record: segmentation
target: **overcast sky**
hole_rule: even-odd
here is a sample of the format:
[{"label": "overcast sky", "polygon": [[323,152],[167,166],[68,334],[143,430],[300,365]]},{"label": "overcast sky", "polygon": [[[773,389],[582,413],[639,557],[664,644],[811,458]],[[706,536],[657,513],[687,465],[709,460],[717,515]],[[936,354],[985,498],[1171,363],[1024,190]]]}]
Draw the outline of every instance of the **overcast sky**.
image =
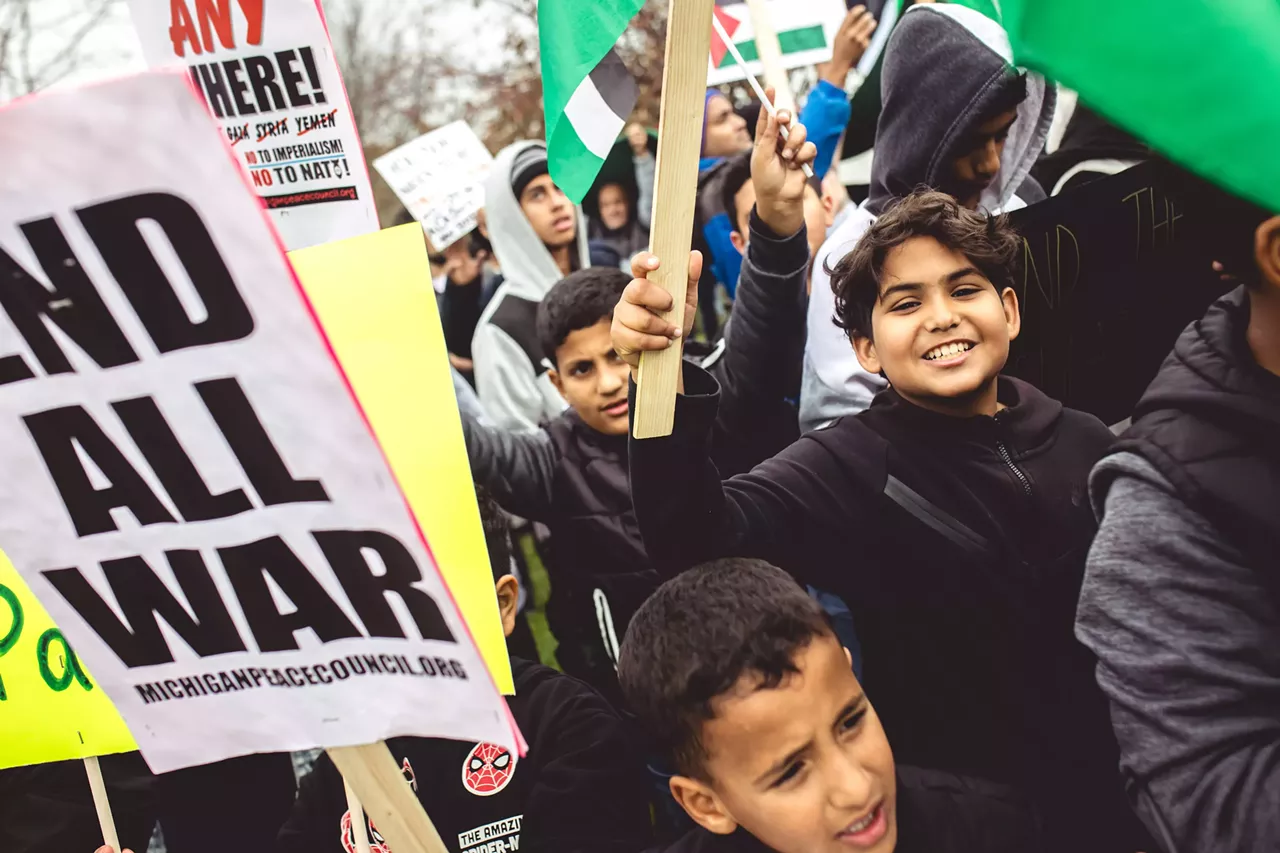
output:
[{"label": "overcast sky", "polygon": [[[61,81],[58,85],[75,84],[145,69],[139,45],[130,20],[125,0],[115,0],[108,18],[84,41],[80,64],[76,70]],[[442,14],[432,17],[433,40],[436,46],[447,45],[456,47],[473,43],[480,32],[491,38],[495,49],[500,45],[503,20],[502,12],[487,3],[478,8],[472,0],[445,0]],[[95,0],[35,0],[32,6],[36,33],[33,43],[33,65],[39,67],[67,43],[83,19],[77,14],[95,4]],[[360,2],[376,13],[393,10],[411,10],[415,6],[426,8],[430,0],[324,0],[325,7],[332,18],[344,3]],[[477,56],[493,56],[489,50],[473,53]],[[0,101],[14,95],[10,92],[0,92]],[[440,5],[438,0],[430,5]]]}]

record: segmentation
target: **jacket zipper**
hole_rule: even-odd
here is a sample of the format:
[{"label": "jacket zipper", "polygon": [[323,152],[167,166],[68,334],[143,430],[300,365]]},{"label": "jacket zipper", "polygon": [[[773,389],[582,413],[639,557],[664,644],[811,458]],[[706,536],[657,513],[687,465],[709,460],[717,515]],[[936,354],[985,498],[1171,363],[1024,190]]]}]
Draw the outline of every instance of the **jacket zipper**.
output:
[{"label": "jacket zipper", "polygon": [[1001,456],[1008,467],[1015,475],[1021,484],[1025,492],[1029,497],[1032,496],[1032,489],[1029,480],[1014,462],[1005,444],[1001,441],[997,439],[997,448]]}]

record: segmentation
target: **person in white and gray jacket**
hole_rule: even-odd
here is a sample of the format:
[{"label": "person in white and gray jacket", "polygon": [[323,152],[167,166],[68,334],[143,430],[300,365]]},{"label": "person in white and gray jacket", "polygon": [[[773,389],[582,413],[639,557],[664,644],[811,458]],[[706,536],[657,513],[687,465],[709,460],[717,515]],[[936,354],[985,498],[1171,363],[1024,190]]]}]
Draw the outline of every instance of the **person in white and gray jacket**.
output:
[{"label": "person in white and gray jacket", "polygon": [[499,153],[485,187],[485,215],[487,235],[505,279],[480,317],[471,346],[477,392],[489,419],[497,426],[510,429],[530,429],[560,414],[566,405],[549,380],[537,338],[535,323],[538,305],[551,287],[568,273],[588,266],[587,230],[580,210],[555,186],[548,173],[546,147],[540,142],[525,141],[512,144]]}]

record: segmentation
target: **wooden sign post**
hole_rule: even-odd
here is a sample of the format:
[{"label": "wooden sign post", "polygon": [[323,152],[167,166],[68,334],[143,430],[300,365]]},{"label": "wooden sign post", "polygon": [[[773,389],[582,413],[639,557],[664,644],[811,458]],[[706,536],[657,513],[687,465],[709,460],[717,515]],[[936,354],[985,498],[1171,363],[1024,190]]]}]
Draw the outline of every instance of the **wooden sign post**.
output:
[{"label": "wooden sign post", "polygon": [[119,840],[98,758],[94,756],[85,758],[84,762],[94,804],[99,821],[104,843],[118,853],[122,849]]},{"label": "wooden sign post", "polygon": [[781,47],[766,0],[745,0],[749,10],[757,53],[764,69],[764,82],[775,89],[774,105],[776,109],[784,109],[795,112],[795,98],[791,87],[788,73],[783,64]]},{"label": "wooden sign post", "polygon": [[[448,849],[394,759],[384,741],[373,744],[351,747],[330,747],[326,751],[348,785],[356,794],[365,812],[395,853],[448,853]],[[353,828],[358,817],[353,808],[352,813]]]},{"label": "wooden sign post", "polygon": [[[670,0],[656,169],[651,250],[662,262],[661,268],[648,276],[673,296],[673,307],[664,318],[678,326],[682,326],[694,218],[706,78],[714,0]],[[638,439],[669,435],[673,429],[675,399],[681,365],[682,346],[674,345],[665,350],[642,353],[640,361],[633,435]]]}]

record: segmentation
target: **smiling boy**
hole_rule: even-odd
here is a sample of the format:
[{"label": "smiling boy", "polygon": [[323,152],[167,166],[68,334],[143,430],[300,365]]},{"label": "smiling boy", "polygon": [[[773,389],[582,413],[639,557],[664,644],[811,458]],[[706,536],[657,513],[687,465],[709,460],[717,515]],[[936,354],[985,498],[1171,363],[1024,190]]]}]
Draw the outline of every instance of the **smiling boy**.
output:
[{"label": "smiling boy", "polygon": [[1034,853],[1041,850],[1034,820],[1012,793],[998,786],[934,772],[898,767],[877,714],[851,670],[849,654],[838,641],[820,607],[784,572],[760,560],[726,559],[699,566],[664,584],[635,616],[622,649],[618,675],[630,705],[657,749],[678,768],[669,785],[672,795],[699,828],[668,848],[666,853],[813,853],[863,851],[870,853]]},{"label": "smiling boy", "polygon": [[[865,682],[902,761],[1018,784],[1043,811],[1055,849],[1134,852],[1136,824],[1117,777],[1117,748],[1087,652],[1071,635],[1086,553],[1096,529],[1085,491],[1090,467],[1106,452],[1113,436],[1095,417],[1065,408],[1027,383],[1000,375],[1021,325],[1011,268],[1021,243],[1002,221],[965,209],[951,195],[927,192],[910,195],[882,215],[832,273],[837,319],[862,365],[891,383],[867,411],[807,435],[751,472],[723,481],[707,457],[708,425],[716,415],[718,388],[708,375],[686,365],[671,438],[630,443],[632,498],[652,562],[668,574],[713,557],[733,555],[760,557],[851,603],[865,659]],[[614,314],[614,349],[629,362],[682,336],[653,313],[667,308],[670,297],[645,279],[632,281]]]}]

